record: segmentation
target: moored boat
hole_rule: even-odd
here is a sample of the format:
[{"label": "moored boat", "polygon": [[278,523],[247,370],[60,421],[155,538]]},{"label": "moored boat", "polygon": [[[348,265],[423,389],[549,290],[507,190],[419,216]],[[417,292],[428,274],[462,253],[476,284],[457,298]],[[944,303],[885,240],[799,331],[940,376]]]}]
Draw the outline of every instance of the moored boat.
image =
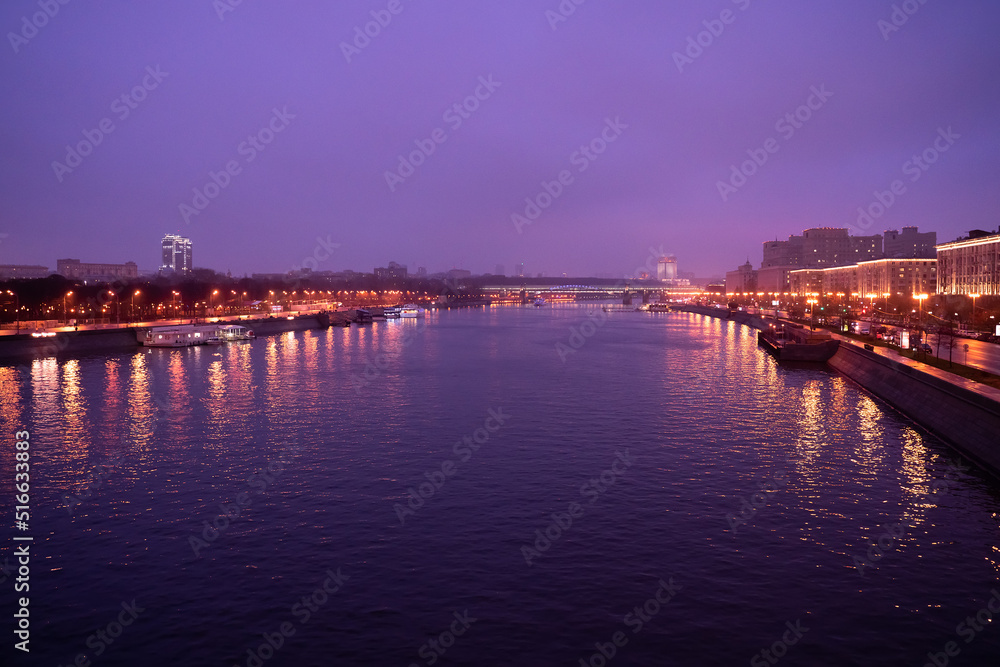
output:
[{"label": "moored boat", "polygon": [[223,341],[227,342],[246,341],[255,339],[256,337],[253,331],[238,325],[228,325],[218,329],[218,337]]},{"label": "moored boat", "polygon": [[415,318],[424,317],[425,313],[425,309],[415,304],[406,304],[400,308],[400,317],[405,318]]}]

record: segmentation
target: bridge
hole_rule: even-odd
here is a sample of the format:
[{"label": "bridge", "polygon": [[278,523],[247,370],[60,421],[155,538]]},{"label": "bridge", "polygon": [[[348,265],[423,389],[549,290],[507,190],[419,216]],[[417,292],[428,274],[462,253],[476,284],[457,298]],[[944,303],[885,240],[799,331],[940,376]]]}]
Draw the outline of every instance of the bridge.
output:
[{"label": "bridge", "polygon": [[497,302],[529,303],[540,297],[553,302],[566,301],[620,300],[629,305],[634,297],[639,297],[644,304],[656,300],[678,299],[694,297],[704,293],[701,288],[691,286],[671,287],[648,281],[638,281],[638,286],[619,281],[615,284],[601,285],[573,284],[549,285],[540,284],[528,285],[484,285],[481,289],[492,299]]}]

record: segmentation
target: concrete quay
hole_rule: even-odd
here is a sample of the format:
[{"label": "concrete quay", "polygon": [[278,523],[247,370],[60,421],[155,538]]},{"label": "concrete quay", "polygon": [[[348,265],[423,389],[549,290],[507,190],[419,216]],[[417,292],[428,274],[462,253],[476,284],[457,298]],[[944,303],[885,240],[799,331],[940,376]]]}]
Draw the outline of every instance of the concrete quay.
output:
[{"label": "concrete quay", "polygon": [[[833,334],[840,345],[826,364],[888,403],[912,420],[994,475],[1000,478],[1000,390],[961,377],[901,356],[884,348],[867,349],[854,340]],[[682,306],[674,310],[732,320],[756,329],[765,329],[770,325],[759,317],[741,312],[730,314],[728,310],[699,306]]]}]

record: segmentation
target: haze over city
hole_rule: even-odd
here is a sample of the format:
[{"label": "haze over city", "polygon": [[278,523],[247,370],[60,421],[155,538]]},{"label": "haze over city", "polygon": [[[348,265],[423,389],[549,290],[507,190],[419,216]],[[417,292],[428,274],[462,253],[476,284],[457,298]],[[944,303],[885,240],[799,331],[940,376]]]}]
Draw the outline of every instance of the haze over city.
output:
[{"label": "haze over city", "polygon": [[[157,269],[162,234],[178,233],[193,239],[196,266],[240,273],[287,271],[312,254],[319,238],[340,246],[319,269],[369,271],[392,260],[433,272],[457,267],[483,273],[524,262],[528,274],[628,274],[655,249],[678,256],[681,271],[716,277],[748,259],[759,264],[761,243],[816,227],[846,227],[869,234],[910,225],[936,231],[942,243],[976,228],[996,229],[1000,143],[996,121],[1000,99],[1000,5],[982,1],[885,3],[847,2],[584,3],[516,1],[500,3],[187,2],[60,4],[54,16],[30,23],[40,6],[32,2],[6,2],[0,11],[8,52],[0,61],[5,103],[0,110],[0,189],[2,196],[0,263],[49,265],[66,256],[92,262],[136,262],[144,271]],[[868,228],[858,227],[859,207],[867,209],[898,180],[903,187]]]}]

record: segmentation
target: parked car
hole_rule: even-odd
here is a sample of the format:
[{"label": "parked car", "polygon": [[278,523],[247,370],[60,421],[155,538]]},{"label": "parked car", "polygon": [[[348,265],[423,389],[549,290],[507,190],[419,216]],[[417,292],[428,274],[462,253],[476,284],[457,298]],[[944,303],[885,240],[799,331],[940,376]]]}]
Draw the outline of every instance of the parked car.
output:
[{"label": "parked car", "polygon": [[917,345],[917,349],[925,353],[933,353],[933,347],[927,343],[921,343]]}]

